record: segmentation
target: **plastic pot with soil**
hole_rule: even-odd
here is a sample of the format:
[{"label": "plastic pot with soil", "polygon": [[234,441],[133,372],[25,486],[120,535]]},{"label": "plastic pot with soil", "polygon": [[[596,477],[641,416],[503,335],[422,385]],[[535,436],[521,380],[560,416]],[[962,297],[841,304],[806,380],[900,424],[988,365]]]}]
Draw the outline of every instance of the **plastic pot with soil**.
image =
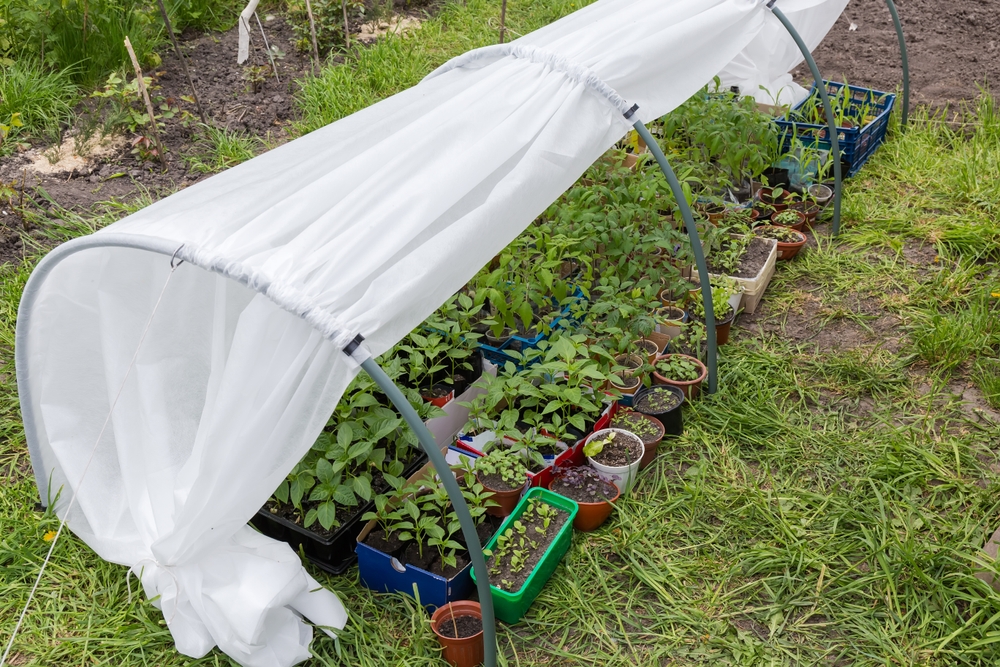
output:
[{"label": "plastic pot with soil", "polygon": [[689,400],[695,398],[699,395],[701,385],[709,373],[707,368],[698,358],[680,354],[666,354],[659,357],[654,366],[654,377],[659,384],[674,386],[680,388]]},{"label": "plastic pot with soil", "polygon": [[777,260],[787,260],[796,256],[808,240],[804,233],[789,227],[775,226],[763,226],[755,229],[754,233],[759,236],[773,239],[777,241]]},{"label": "plastic pot with soil", "polygon": [[[530,489],[484,549],[490,553],[487,563],[495,616],[505,623],[514,624],[522,618],[569,548],[572,540],[572,524],[579,510],[576,502],[546,489],[537,487]],[[477,576],[473,570],[472,577],[475,582]]]},{"label": "plastic pot with soil", "polygon": [[473,667],[482,663],[484,659],[484,640],[481,607],[477,601],[464,600],[449,603],[438,608],[431,617],[431,627],[443,649],[442,656],[453,667]]},{"label": "plastic pot with soil", "polygon": [[787,210],[774,213],[771,217],[771,221],[773,225],[788,227],[793,229],[799,231],[805,226],[806,220],[805,214],[799,211],[791,210]]},{"label": "plastic pot with soil", "polygon": [[656,331],[667,336],[672,339],[678,337],[682,330],[683,325],[688,319],[688,314],[680,308],[675,306],[666,306],[656,310]]},{"label": "plastic pot with soil", "polygon": [[632,346],[635,350],[635,354],[639,354],[645,357],[648,363],[652,363],[660,352],[659,347],[655,341],[646,338],[642,338],[634,342]]},{"label": "plastic pot with soil", "polygon": [[782,211],[787,209],[790,192],[778,187],[773,188],[767,187],[762,187],[758,192],[758,197],[762,203],[773,208],[774,211]]},{"label": "plastic pot with soil", "polygon": [[556,467],[547,488],[552,491],[575,501],[580,508],[573,523],[574,529],[584,532],[589,532],[601,526],[611,514],[614,502],[620,497],[620,491],[614,483],[589,466]]},{"label": "plastic pot with soil", "polygon": [[813,184],[808,189],[808,194],[812,196],[820,207],[826,206],[834,196],[834,192],[832,188],[822,184]]},{"label": "plastic pot with soil", "polygon": [[610,422],[610,427],[625,430],[638,436],[643,442],[645,451],[639,466],[639,470],[646,468],[654,459],[657,453],[657,449],[665,434],[664,426],[654,417],[633,410],[619,409]]},{"label": "plastic pot with soil", "polygon": [[526,461],[519,452],[495,443],[487,455],[475,460],[474,469],[477,479],[492,496],[491,499],[498,505],[487,508],[487,513],[499,517],[506,517],[514,510],[528,482]]},{"label": "plastic pot with soil", "polygon": [[583,452],[592,467],[609,478],[624,493],[628,493],[634,482],[645,450],[641,439],[635,434],[620,429],[608,428],[597,431],[588,437],[583,447]]},{"label": "plastic pot with soil", "polygon": [[614,362],[617,369],[613,371],[608,381],[609,386],[618,391],[625,396],[630,396],[643,386],[641,378],[638,374],[645,362],[642,356],[634,354],[623,354],[615,357]]},{"label": "plastic pot with soil", "polygon": [[683,434],[682,406],[684,402],[684,392],[678,387],[670,385],[655,385],[638,391],[633,399],[633,410],[655,418],[663,425],[665,436],[679,436]]}]

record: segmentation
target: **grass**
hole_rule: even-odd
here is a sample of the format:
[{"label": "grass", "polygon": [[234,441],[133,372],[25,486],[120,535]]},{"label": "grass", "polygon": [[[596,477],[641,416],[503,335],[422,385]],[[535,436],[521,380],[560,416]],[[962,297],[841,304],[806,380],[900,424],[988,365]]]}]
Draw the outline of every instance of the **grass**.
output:
[{"label": "grass", "polygon": [[[895,126],[893,136],[847,189],[844,234],[835,241],[825,239],[779,267],[760,315],[738,328],[723,352],[719,393],[687,407],[684,436],[661,447],[661,454],[602,530],[575,535],[571,550],[521,625],[499,627],[501,664],[510,666],[573,665],[868,665],[988,666],[1000,661],[1000,596],[974,575],[985,567],[980,547],[997,526],[1000,425],[1000,316],[995,172],[973,173],[1000,160],[1000,120],[988,98],[966,119],[974,130],[967,136],[918,113],[905,134]],[[126,578],[125,568],[105,563],[69,534],[60,545],[16,648],[16,664],[228,665],[230,660],[217,652],[193,661],[176,653],[160,614]],[[43,538],[54,519],[37,513],[18,410],[11,351],[17,302],[33,261],[0,267],[0,638],[7,638],[48,545]],[[351,621],[337,641],[318,637],[310,665],[442,665],[426,617],[408,597],[373,594],[359,585],[356,570],[334,578],[312,571],[350,607]],[[402,40],[324,72],[344,84],[327,88],[331,119],[385,95],[448,55],[432,24],[425,37]],[[103,225],[120,211],[89,217],[63,212],[45,224],[51,239],[65,239]],[[387,64],[408,56],[418,63],[389,77]],[[516,20],[535,10],[510,3]]]},{"label": "grass", "polygon": [[243,132],[210,126],[202,126],[203,137],[198,143],[199,152],[184,158],[193,171],[204,173],[218,172],[253,158],[263,146],[263,142],[258,138]]},{"label": "grass", "polygon": [[[0,123],[6,123],[14,113],[19,113],[23,126],[12,133],[10,147],[18,134],[23,133],[52,139],[57,136],[61,125],[66,124],[72,119],[74,106],[78,98],[78,91],[73,81],[69,70],[49,71],[34,63],[25,60],[16,62],[7,67],[0,68]],[[6,146],[0,146],[1,152]]]},{"label": "grass", "polygon": [[[494,0],[469,0],[462,3],[452,1],[447,3],[408,37],[383,40],[369,48],[355,50],[346,55],[344,64],[325,67],[318,76],[300,80],[301,90],[297,97],[301,114],[297,129],[303,133],[312,131],[414,85],[439,65],[468,50],[496,43],[499,3]],[[507,26],[517,34],[524,34],[545,25],[585,4],[591,0],[547,0],[543,2],[532,0],[513,0],[507,4]]]}]

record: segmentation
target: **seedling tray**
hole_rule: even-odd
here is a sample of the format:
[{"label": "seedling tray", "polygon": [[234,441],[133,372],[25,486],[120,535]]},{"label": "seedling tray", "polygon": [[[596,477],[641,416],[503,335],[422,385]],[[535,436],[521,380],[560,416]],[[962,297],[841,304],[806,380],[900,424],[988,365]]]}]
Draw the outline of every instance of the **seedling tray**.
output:
[{"label": "seedling tray", "polygon": [[[752,278],[733,278],[744,287],[741,302],[742,309],[748,314],[753,314],[773,276],[775,272],[777,253],[777,241],[773,239],[764,239],[772,244],[770,254],[756,276]],[[712,277],[717,277],[717,274],[708,274]]]},{"label": "seedling tray", "polygon": [[[329,538],[324,538],[299,525],[282,517],[272,514],[265,508],[261,508],[249,522],[263,534],[274,539],[288,543],[295,551],[302,554],[320,569],[331,574],[338,575],[343,574],[356,560],[355,548],[357,538],[366,524],[361,517],[367,512],[373,510],[375,506],[373,500],[360,506]],[[403,471],[403,476],[408,478],[425,466],[428,459],[427,454],[419,450],[419,456]]]},{"label": "seedling tray", "polygon": [[[850,128],[838,128],[838,139],[842,162],[847,166],[846,176],[850,177],[856,174],[884,140],[896,95],[862,87],[848,86],[850,97],[848,113],[860,123]],[[832,147],[826,124],[813,124],[794,120],[796,113],[818,96],[814,83],[809,96],[793,108],[789,120],[774,119],[783,134],[783,150],[788,152],[792,148],[793,139],[797,138],[804,146],[829,151]],[[824,81],[829,96],[840,95],[845,84],[831,81]],[[866,105],[875,111],[875,118],[862,127],[861,108]]]},{"label": "seedling tray", "polygon": [[[571,545],[572,537],[572,525],[578,511],[578,506],[576,502],[543,488],[531,488],[521,500],[511,515],[507,518],[487,545],[486,549],[493,549],[498,535],[503,533],[511,523],[519,519],[525,510],[530,499],[537,498],[554,507],[568,512],[569,516],[520,590],[514,593],[502,590],[491,584],[491,589],[495,614],[498,619],[510,624],[519,622],[552,574]],[[471,579],[476,582],[475,572],[471,572]]]}]

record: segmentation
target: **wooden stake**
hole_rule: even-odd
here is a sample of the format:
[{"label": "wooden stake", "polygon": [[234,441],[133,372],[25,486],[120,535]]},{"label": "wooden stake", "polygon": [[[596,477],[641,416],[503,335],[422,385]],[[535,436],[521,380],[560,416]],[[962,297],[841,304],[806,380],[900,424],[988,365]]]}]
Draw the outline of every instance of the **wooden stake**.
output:
[{"label": "wooden stake", "polygon": [[318,75],[319,69],[319,56],[316,35],[314,16],[311,8],[311,4],[310,0],[305,0],[307,14],[309,19],[311,40],[314,62],[314,75]]},{"label": "wooden stake", "polygon": [[501,44],[503,44],[505,40],[505,17],[507,2],[507,0],[502,0],[500,23],[499,42]]},{"label": "wooden stake", "polygon": [[146,107],[157,148],[159,160],[165,167],[165,155],[156,124],[154,109],[145,86],[142,72],[133,48],[127,35],[124,42],[134,68],[137,78],[137,82],[141,97]]},{"label": "wooden stake", "polygon": [[346,4],[346,0],[342,0],[342,9],[346,44],[346,48],[350,49],[350,34],[349,27]]},{"label": "wooden stake", "polygon": [[207,118],[201,104],[188,68],[186,59],[180,49],[163,2],[163,0],[158,0],[159,8],[169,35],[173,44],[174,50],[180,61],[188,82],[199,113],[200,118],[203,124],[208,125]]}]

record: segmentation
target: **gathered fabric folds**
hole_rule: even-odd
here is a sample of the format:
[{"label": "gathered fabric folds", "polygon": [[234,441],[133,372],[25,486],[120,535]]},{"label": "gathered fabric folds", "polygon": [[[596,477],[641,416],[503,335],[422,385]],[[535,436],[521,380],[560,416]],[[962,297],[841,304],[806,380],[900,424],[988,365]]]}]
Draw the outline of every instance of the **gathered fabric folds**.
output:
[{"label": "gathered fabric folds", "polygon": [[309,576],[293,550],[248,528],[247,522],[313,444],[359,367],[341,349],[359,333],[375,355],[386,351],[444,302],[517,235],[632,126],[624,114],[638,104],[638,117],[648,121],[675,108],[735,59],[768,24],[767,10],[758,0],[601,0],[506,47],[483,49],[447,64],[417,86],[161,200],[95,234],[59,246],[39,264],[24,291],[17,327],[16,364],[26,433],[40,495],[101,558],[130,567],[161,611],[181,653],[198,658],[216,646],[243,666],[286,667],[308,658],[314,625],[333,631],[348,621],[341,602]]}]

